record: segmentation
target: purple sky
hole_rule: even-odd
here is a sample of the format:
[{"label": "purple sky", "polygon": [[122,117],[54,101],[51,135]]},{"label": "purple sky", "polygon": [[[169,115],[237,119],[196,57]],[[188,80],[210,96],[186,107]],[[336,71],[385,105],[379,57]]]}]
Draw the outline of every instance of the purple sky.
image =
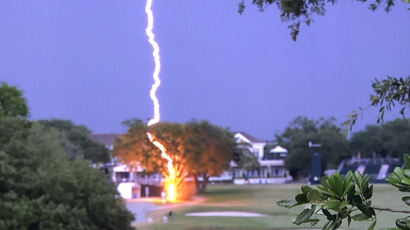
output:
[{"label": "purple sky", "polygon": [[[309,28],[303,27],[297,43],[292,41],[286,24],[281,23],[277,10],[273,7],[260,14],[254,6],[248,6],[243,16],[237,13],[239,0],[228,1],[212,0],[158,0],[154,2],[155,30],[161,49],[162,65],[161,77],[163,82],[158,93],[161,104],[162,121],[186,122],[192,119],[205,120],[235,130],[242,130],[262,139],[273,139],[275,132],[281,132],[296,115],[304,115],[313,118],[333,116],[341,123],[354,108],[368,105],[372,79],[390,76],[408,76],[410,72],[410,12],[400,0],[389,14],[381,10],[374,12],[367,9],[367,5],[354,1],[339,1],[334,7],[330,7],[324,17],[315,17],[315,21]],[[120,122],[133,117],[146,120],[152,116],[152,103],[148,96],[152,81],[153,62],[152,49],[145,36],[146,16],[144,10],[145,0],[128,1],[76,0],[63,1],[47,0],[32,1],[0,1],[0,79],[25,91],[30,107],[32,119],[57,118],[71,119],[76,123],[85,125],[95,132],[125,132]],[[354,130],[360,129],[367,124],[375,124],[377,111],[370,109],[358,123]]]}]

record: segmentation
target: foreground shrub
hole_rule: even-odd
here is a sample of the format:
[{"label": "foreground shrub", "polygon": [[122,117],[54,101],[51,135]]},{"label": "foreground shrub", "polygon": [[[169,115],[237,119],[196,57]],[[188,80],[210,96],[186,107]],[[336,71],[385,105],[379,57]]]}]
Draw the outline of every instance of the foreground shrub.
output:
[{"label": "foreground shrub", "polygon": [[40,125],[31,123],[25,120],[17,118],[0,118],[0,229],[68,229],[77,230],[86,229],[97,230],[132,229],[131,224],[133,216],[126,208],[123,201],[118,195],[114,185],[103,172],[90,167],[88,161],[78,159],[73,161],[69,160],[62,147],[57,133],[52,130],[46,130]]},{"label": "foreground shrub", "polygon": [[[375,210],[401,213],[406,214],[410,213],[410,210],[394,210],[383,207],[376,207],[372,206],[373,185],[369,184],[371,177],[367,175],[362,175],[359,171],[353,172],[349,171],[343,178],[338,172],[329,177],[326,176],[322,178],[322,183],[316,188],[305,185],[301,187],[301,193],[297,195],[294,200],[283,200],[276,203],[280,206],[290,208],[301,205],[310,205],[310,207],[303,210],[297,217],[294,224],[299,225],[305,223],[310,223],[312,227],[325,218],[326,222],[322,229],[327,230],[331,230],[339,228],[343,221],[346,219],[349,227],[352,220],[357,221],[371,221],[370,225],[367,229],[373,230],[377,221]],[[396,187],[402,192],[406,193],[410,192],[410,156],[406,154],[404,157],[406,168],[396,167],[393,173],[386,179],[389,183]],[[391,228],[391,230],[398,229],[410,230],[410,217],[405,217],[396,220],[396,228]],[[403,196],[401,201],[410,206],[410,196]]]}]

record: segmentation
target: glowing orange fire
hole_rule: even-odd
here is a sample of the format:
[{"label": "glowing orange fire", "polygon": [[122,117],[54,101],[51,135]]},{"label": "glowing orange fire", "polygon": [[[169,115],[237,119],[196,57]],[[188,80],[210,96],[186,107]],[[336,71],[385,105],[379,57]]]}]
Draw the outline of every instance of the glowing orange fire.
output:
[{"label": "glowing orange fire", "polygon": [[173,160],[167,155],[165,146],[159,142],[155,140],[151,133],[147,132],[147,135],[151,143],[152,143],[158,148],[161,150],[161,157],[162,157],[168,160],[167,166],[168,174],[164,175],[166,179],[165,188],[167,192],[167,200],[172,202],[177,200],[176,199],[176,182],[175,184],[176,178],[176,174],[175,170],[173,166]]},{"label": "glowing orange fire", "polygon": [[[149,42],[153,48],[153,54],[155,65],[153,75],[154,83],[151,88],[150,95],[154,105],[154,117],[148,121],[148,127],[158,123],[160,119],[159,101],[156,95],[156,92],[161,83],[159,76],[161,64],[160,63],[159,46],[155,39],[155,35],[152,30],[153,30],[154,19],[153,14],[151,8],[153,0],[147,0],[146,4],[145,11],[147,15],[148,21],[147,27],[145,31]],[[175,202],[177,198],[176,187],[176,173],[175,169],[173,165],[173,161],[167,153],[165,146],[155,139],[155,137],[149,132],[147,132],[147,136],[151,143],[153,143],[161,152],[161,157],[165,158],[168,161],[167,166],[168,173],[164,175],[166,180],[165,185],[165,189],[167,193],[167,200],[171,202]]]}]

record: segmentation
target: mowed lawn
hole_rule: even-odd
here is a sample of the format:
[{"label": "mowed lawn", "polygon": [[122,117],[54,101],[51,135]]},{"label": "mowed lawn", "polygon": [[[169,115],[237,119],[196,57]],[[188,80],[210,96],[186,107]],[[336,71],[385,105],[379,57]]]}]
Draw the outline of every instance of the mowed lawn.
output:
[{"label": "mowed lawn", "polygon": [[[164,207],[160,210],[153,211],[148,215],[153,221],[153,223],[141,223],[136,225],[138,230],[223,230],[232,230],[237,229],[246,230],[254,229],[258,230],[273,229],[289,229],[308,228],[308,225],[302,226],[293,225],[292,222],[298,212],[305,207],[290,209],[279,207],[274,203],[279,200],[293,198],[300,190],[300,184],[287,184],[285,185],[217,185],[209,186],[208,191],[200,197],[204,198],[204,202],[188,205],[183,205],[170,208]],[[389,185],[382,185],[376,184],[374,195],[374,206],[387,207],[394,209],[408,210],[407,206],[400,200],[403,194]],[[208,212],[210,211],[237,211],[254,212],[267,215],[267,217],[195,217],[186,216],[186,213],[197,212]],[[380,212],[378,215],[378,222],[375,229],[393,227],[396,219],[405,215]],[[355,230],[367,229],[370,222],[352,222],[350,229]],[[173,214],[168,223],[163,223],[163,216],[167,215],[171,210]],[[320,222],[315,228],[321,228],[325,222]],[[346,225],[341,227],[347,229]]]}]

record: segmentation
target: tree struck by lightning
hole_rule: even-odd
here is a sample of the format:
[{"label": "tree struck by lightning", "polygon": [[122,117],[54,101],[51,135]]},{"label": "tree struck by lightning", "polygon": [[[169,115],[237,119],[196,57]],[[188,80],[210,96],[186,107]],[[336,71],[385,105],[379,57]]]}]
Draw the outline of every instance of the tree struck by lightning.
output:
[{"label": "tree struck by lightning", "polygon": [[[150,91],[150,96],[153,102],[154,108],[154,117],[148,121],[148,127],[156,124],[160,122],[160,106],[158,98],[156,93],[161,83],[159,76],[160,71],[161,67],[160,56],[160,51],[158,43],[155,40],[155,34],[153,33],[154,25],[154,18],[153,14],[152,7],[153,0],[147,0],[146,3],[145,11],[147,15],[148,23],[145,31],[149,42],[153,48],[153,54],[155,65],[153,75],[154,82]],[[177,196],[176,191],[176,176],[175,169],[173,165],[173,160],[167,153],[166,147],[161,143],[148,131],[147,136],[151,143],[157,147],[161,152],[161,157],[165,158],[168,161],[167,166],[168,171],[165,175],[166,182],[165,183],[165,187],[167,194],[167,200],[172,202],[176,200]]]}]

